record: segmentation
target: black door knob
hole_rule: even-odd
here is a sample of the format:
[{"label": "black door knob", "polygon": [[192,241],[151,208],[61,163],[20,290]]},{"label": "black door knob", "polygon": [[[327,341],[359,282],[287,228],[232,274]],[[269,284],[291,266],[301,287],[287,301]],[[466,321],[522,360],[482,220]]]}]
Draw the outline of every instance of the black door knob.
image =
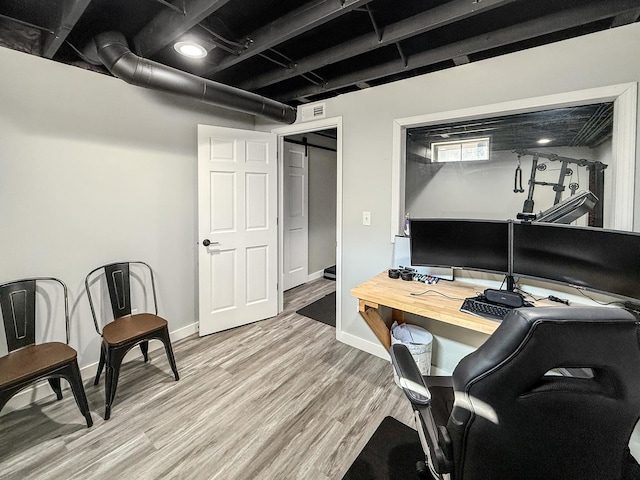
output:
[{"label": "black door knob", "polygon": [[202,242],[205,247],[209,246],[211,243],[209,239],[204,239],[206,240],[202,240],[204,241]]}]

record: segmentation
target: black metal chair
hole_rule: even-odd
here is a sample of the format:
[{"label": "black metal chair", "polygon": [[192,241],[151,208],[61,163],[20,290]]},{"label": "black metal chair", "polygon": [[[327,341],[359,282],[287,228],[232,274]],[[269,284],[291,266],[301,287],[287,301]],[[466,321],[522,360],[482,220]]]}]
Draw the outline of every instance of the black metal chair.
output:
[{"label": "black metal chair", "polygon": [[[98,384],[103,369],[106,365],[105,394],[105,407],[104,420],[109,419],[116,392],[120,368],[124,357],[129,350],[139,344],[145,363],[148,361],[148,341],[155,339],[160,340],[164,345],[168,360],[176,381],[179,377],[169,335],[168,324],[166,320],[158,316],[155,283],[152,269],[148,264],[138,261],[131,261],[108,264],[92,270],[85,278],[85,285],[96,330],[102,337],[101,355],[94,385]],[[131,265],[146,270],[150,281],[146,285],[151,287],[154,313],[132,313],[131,292]],[[104,277],[113,314],[113,320],[105,323],[101,329],[90,287],[102,274]],[[137,276],[143,285],[145,280]]]},{"label": "black metal chair", "polygon": [[[0,301],[8,354],[0,358],[0,410],[4,407],[10,398],[20,391],[38,381],[47,379],[58,400],[62,399],[61,379],[65,379],[69,383],[79,409],[86,419],[87,427],[91,427],[93,423],[81,377],[77,361],[77,353],[69,344],[69,317],[67,287],[61,280],[49,277],[39,277],[13,281],[0,285]],[[48,282],[60,287],[64,304],[66,343],[51,341],[36,343],[37,331],[36,319],[42,317],[37,315],[37,285],[41,282]],[[50,332],[55,330],[55,311],[46,311],[47,325],[45,330]],[[51,298],[44,298],[51,305]]]},{"label": "black metal chair", "polygon": [[399,344],[391,347],[392,362],[404,391],[413,406],[418,432],[431,474],[429,478],[459,480],[524,480],[557,479],[566,480],[640,478],[637,463],[629,453],[628,442],[640,415],[640,322],[630,313],[618,308],[590,307],[540,307],[514,310],[504,320],[492,336],[480,347],[461,361],[451,377],[422,377],[407,348]]}]

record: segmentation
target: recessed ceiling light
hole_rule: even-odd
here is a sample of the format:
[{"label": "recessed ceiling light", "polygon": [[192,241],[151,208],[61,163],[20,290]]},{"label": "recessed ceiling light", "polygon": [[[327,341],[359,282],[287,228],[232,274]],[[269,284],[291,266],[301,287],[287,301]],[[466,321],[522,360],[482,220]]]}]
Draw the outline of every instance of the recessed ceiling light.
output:
[{"label": "recessed ceiling light", "polygon": [[192,58],[202,58],[206,56],[207,52],[205,48],[195,43],[191,42],[177,42],[174,46],[175,50],[182,55]]},{"label": "recessed ceiling light", "polygon": [[548,138],[542,138],[538,140],[537,143],[542,145],[550,143],[552,140]]}]

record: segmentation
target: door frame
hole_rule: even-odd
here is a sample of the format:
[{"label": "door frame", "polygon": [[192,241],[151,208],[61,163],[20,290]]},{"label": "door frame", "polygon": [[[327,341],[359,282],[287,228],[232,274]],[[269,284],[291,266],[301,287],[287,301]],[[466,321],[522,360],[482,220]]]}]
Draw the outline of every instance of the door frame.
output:
[{"label": "door frame", "polygon": [[[337,132],[336,149],[337,164],[336,183],[336,314],[336,333],[338,337],[341,330],[341,289],[342,283],[341,279],[342,263],[342,164],[343,160],[342,151],[342,116],[334,117],[316,120],[273,129],[270,132],[277,134],[278,170],[278,218],[282,220],[284,213],[284,193],[283,189],[284,173],[283,163],[284,137],[299,134],[309,133],[317,131],[336,128]],[[282,277],[284,269],[283,222],[279,220],[278,225],[278,313],[283,312],[283,300]]]}]

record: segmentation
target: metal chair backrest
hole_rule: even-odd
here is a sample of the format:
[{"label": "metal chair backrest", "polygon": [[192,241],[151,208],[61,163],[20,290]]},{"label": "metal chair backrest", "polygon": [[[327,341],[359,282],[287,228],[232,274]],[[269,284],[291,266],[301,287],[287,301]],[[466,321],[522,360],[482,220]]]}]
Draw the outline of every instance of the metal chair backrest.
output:
[{"label": "metal chair backrest", "polygon": [[157,302],[154,277],[152,269],[147,263],[140,261],[126,261],[113,263],[97,267],[88,274],[85,279],[85,287],[89,301],[96,331],[101,333],[96,311],[89,283],[97,277],[96,273],[103,271],[108,290],[111,307],[114,319],[120,318],[132,314],[131,291],[131,265],[138,265],[147,269],[149,274],[153,299],[154,312],[157,316]]},{"label": "metal chair backrest", "polygon": [[36,343],[36,289],[38,281],[48,281],[55,282],[61,286],[64,298],[65,320],[66,343],[69,344],[69,316],[67,287],[61,280],[51,277],[36,277],[8,282],[0,285],[0,302],[8,351],[10,352]]}]

